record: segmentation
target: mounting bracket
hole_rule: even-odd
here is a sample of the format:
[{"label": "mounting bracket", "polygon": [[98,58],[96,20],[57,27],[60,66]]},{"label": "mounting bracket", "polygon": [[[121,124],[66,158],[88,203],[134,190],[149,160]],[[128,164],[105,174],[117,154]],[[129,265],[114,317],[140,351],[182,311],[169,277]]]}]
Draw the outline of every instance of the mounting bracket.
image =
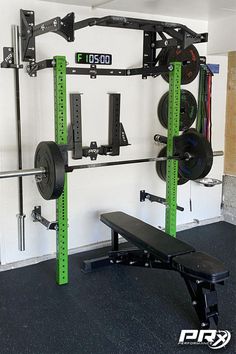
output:
[{"label": "mounting bracket", "polygon": [[69,150],[72,150],[72,159],[82,159],[82,157],[90,157],[91,160],[96,160],[98,155],[107,155],[116,156],[120,154],[120,147],[129,145],[127,137],[123,126],[120,120],[120,93],[109,94],[109,130],[108,145],[101,145],[99,148],[96,141],[92,141],[89,146],[82,146],[82,126],[81,103],[81,93],[70,94],[71,121],[71,125],[69,131],[69,135],[68,139],[69,143]]},{"label": "mounting bracket", "polygon": [[21,41],[22,57],[22,61],[35,62],[36,57],[35,42],[35,37],[42,35],[49,32],[53,32],[61,36],[69,42],[74,42],[74,13],[67,14],[64,18],[56,17],[47,21],[41,23],[35,26],[35,18],[34,11],[22,10],[21,8],[20,12],[21,32]]},{"label": "mounting bracket", "polygon": [[14,48],[12,47],[3,47],[3,60],[1,64],[1,68],[12,68],[16,69],[19,68],[19,69],[23,68],[23,65],[16,65],[14,61]]},{"label": "mounting bracket", "polygon": [[49,221],[42,216],[41,213],[41,206],[35,206],[33,210],[31,215],[33,219],[34,222],[39,222],[49,230],[57,230],[58,228],[58,223],[57,221],[53,222]]},{"label": "mounting bracket", "polygon": [[[135,18],[122,17],[116,16],[107,16],[100,18],[88,18],[84,20],[76,22],[74,13],[67,14],[64,18],[56,17],[42,23],[35,25],[35,16],[34,11],[26,10],[20,10],[22,60],[31,63],[36,63],[36,56],[35,37],[49,32],[53,32],[61,36],[69,42],[74,41],[75,31],[86,27],[99,26],[137,30],[141,30],[144,34],[143,41],[143,67],[130,69],[98,69],[95,64],[89,68],[67,68],[65,73],[69,74],[90,75],[91,78],[95,78],[99,75],[114,75],[118,76],[141,75],[144,79],[148,76],[156,77],[162,72],[167,72],[169,68],[157,65],[159,61],[162,50],[171,47],[176,47],[181,49],[185,49],[192,44],[208,42],[208,33],[196,33],[186,26],[178,23],[165,22]],[[47,66],[42,67],[38,66],[32,66],[33,71],[42,69]],[[156,49],[162,49],[157,56]],[[31,73],[31,65],[29,65],[28,72]],[[30,76],[37,76],[35,72]],[[161,38],[157,40],[157,34]]]},{"label": "mounting bracket", "polygon": [[[165,198],[160,197],[146,192],[145,190],[141,190],[140,193],[140,202],[144,202],[146,199],[150,201],[151,202],[156,202],[164,205],[167,206],[167,202]],[[177,210],[182,211],[184,211],[184,208],[180,206],[177,206]]]}]

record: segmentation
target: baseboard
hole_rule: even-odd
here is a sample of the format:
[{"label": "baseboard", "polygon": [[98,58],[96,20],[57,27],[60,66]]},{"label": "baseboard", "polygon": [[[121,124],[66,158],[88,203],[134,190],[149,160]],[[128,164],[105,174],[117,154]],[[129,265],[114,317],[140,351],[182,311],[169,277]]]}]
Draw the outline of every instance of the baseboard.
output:
[{"label": "baseboard", "polygon": [[180,225],[177,226],[177,231],[182,231],[188,229],[189,229],[200,226],[208,225],[214,223],[221,222],[219,221],[224,221],[224,217],[222,215],[220,216],[208,219],[201,220],[195,219],[192,222]]},{"label": "baseboard", "polygon": [[[52,259],[56,259],[56,253],[52,253],[54,254],[50,254],[38,257],[30,258],[26,260],[23,260],[10,263],[2,265],[0,265],[0,272],[10,270],[36,264]],[[111,242],[112,241],[108,240],[107,241],[103,241],[88,245],[70,249],[68,252],[69,255],[95,250],[97,249],[111,246]],[[127,241],[121,237],[120,236],[119,243],[122,243]]]},{"label": "baseboard", "polygon": [[[0,272],[14,269],[23,267],[40,263],[51,259],[55,259],[56,257],[56,253],[51,254],[32,258],[2,265],[0,265]],[[177,231],[181,231],[189,229],[196,227],[210,224],[225,220],[226,221],[223,216],[219,216],[214,218],[202,220],[195,220],[192,222],[180,225],[177,226]],[[69,255],[80,253],[110,246],[112,241],[108,240],[106,241],[98,242],[96,243],[71,249],[68,251]],[[121,237],[120,236],[119,242],[122,243],[127,241]]]}]

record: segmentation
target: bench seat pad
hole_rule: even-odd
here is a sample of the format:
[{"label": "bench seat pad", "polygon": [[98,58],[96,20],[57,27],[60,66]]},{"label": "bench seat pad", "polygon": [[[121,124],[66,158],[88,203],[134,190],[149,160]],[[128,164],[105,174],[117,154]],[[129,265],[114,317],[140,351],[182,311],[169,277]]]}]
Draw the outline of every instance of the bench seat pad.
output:
[{"label": "bench seat pad", "polygon": [[198,279],[204,280],[208,282],[215,283],[223,281],[229,277],[229,272],[221,261],[205,253],[201,252],[192,253],[174,257],[172,260],[172,266],[182,273],[186,274]]},{"label": "bench seat pad", "polygon": [[196,251],[193,247],[177,239],[154,227],[138,219],[119,211],[117,212],[106,213],[101,215],[101,221],[134,245],[151,253],[159,259],[165,262],[171,262],[172,257]]}]

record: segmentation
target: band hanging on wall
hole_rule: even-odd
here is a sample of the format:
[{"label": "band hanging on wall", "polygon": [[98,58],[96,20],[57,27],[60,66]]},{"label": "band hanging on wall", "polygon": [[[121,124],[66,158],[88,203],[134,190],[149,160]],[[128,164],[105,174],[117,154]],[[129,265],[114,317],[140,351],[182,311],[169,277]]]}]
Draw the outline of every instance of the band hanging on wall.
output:
[{"label": "band hanging on wall", "polygon": [[196,127],[197,131],[205,136],[207,140],[211,143],[212,137],[212,116],[211,111],[212,103],[211,105],[212,91],[212,83],[213,73],[210,69],[206,64],[201,64],[200,67],[199,83],[198,100],[198,107]]}]

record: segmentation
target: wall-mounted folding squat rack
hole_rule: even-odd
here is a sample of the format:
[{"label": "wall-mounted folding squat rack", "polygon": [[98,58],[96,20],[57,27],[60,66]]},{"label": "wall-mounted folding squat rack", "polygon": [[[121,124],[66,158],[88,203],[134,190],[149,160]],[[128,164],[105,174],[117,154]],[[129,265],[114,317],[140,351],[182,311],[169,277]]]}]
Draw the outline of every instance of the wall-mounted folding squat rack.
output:
[{"label": "wall-mounted folding squat rack", "polygon": [[[114,109],[119,99],[118,95],[110,95],[110,104],[109,125],[115,124],[120,127],[119,133],[115,136],[114,129],[110,129],[111,134],[107,146],[99,147],[92,145],[88,147],[82,147],[82,137],[77,134],[81,127],[80,116],[76,121],[72,121],[71,133],[72,137],[72,147],[68,146],[67,136],[68,138],[66,108],[67,104],[66,75],[87,75],[94,79],[99,75],[114,76],[126,76],[141,75],[144,80],[150,76],[155,78],[162,73],[169,72],[169,88],[170,94],[168,118],[169,124],[167,142],[167,156],[173,156],[173,138],[179,134],[180,93],[181,77],[181,63],[168,63],[164,65],[160,65],[159,61],[164,52],[171,47],[184,49],[193,44],[207,42],[208,38],[207,33],[197,33],[182,24],[115,16],[108,16],[100,18],[90,18],[76,22],[74,13],[67,14],[64,18],[57,17],[35,25],[35,12],[30,10],[20,10],[21,34],[21,53],[22,61],[27,63],[27,73],[34,78],[40,70],[53,67],[54,75],[55,119],[55,141],[63,149],[72,150],[72,155],[74,159],[90,156],[93,160],[93,152],[89,153],[94,147],[96,158],[99,153],[103,154],[118,155],[120,146],[129,144],[123,128],[120,124],[118,114]],[[143,67],[128,69],[115,69],[99,68],[94,64],[89,67],[68,67],[65,56],[57,56],[37,62],[36,37],[51,32],[55,33],[63,37],[66,41],[71,42],[75,40],[75,32],[84,27],[100,26],[143,31]],[[56,230],[57,236],[57,283],[61,285],[68,283],[68,235],[67,180],[65,180],[64,191],[56,203],[57,221],[52,224],[41,216],[41,209],[37,208],[33,211],[35,221],[40,221],[44,226],[53,225],[52,229]],[[166,196],[166,232],[174,237],[176,233],[177,183],[178,161],[168,160],[167,165]],[[14,55],[14,47],[3,47],[3,61],[1,66],[5,68],[15,68]],[[81,96],[70,96],[71,111],[76,104],[81,105]]]}]

